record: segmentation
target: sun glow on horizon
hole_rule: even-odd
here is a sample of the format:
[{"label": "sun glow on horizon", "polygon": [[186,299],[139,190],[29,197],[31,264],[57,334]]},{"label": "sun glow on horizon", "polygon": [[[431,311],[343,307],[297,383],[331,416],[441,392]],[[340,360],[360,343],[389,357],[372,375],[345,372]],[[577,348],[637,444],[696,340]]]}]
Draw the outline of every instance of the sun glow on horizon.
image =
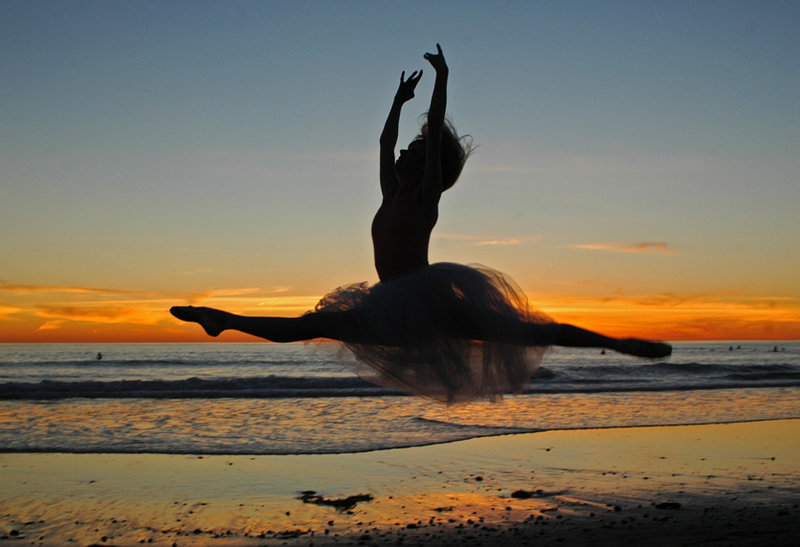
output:
[{"label": "sun glow on horizon", "polygon": [[[345,283],[374,279],[369,222],[380,203],[379,137],[402,71],[425,70],[414,99],[403,108],[397,149],[416,135],[436,80],[422,55],[440,41],[450,67],[446,113],[478,144],[456,186],[443,196],[430,248],[430,261],[484,264],[513,276],[535,305],[555,319],[612,335],[677,340],[726,339],[800,339],[800,214],[800,171],[797,97],[800,93],[800,2],[740,3],[725,11],[710,3],[631,3],[623,11],[595,1],[566,6],[516,1],[499,10],[489,2],[460,3],[458,26],[449,5],[358,3],[359,17],[345,17],[339,3],[251,2],[208,2],[185,11],[165,3],[101,3],[90,11],[71,2],[0,2],[3,32],[3,122],[0,126],[0,231],[0,342],[212,341],[198,325],[182,323],[168,313],[172,305],[205,305],[248,315],[296,316],[311,310],[325,292]],[[218,340],[257,340],[246,335],[225,332]],[[423,7],[427,25],[416,24]],[[284,51],[292,51],[290,71]]]},{"label": "sun glow on horizon", "polygon": [[[78,287],[0,285],[0,291],[11,304],[0,307],[0,318],[3,324],[0,342],[146,342],[211,341],[197,324],[182,323],[168,313],[170,306],[187,304],[220,308],[244,315],[293,317],[312,310],[321,296],[297,294],[286,288],[263,290],[251,288],[233,288],[212,290],[196,294],[165,293]],[[720,295],[685,297],[669,294],[637,295],[618,297],[528,294],[531,302],[558,322],[575,324],[613,336],[630,336],[667,340],[744,339],[800,339],[800,300],[786,297],[747,297],[732,295]],[[219,341],[258,340],[242,333],[223,333]]]}]

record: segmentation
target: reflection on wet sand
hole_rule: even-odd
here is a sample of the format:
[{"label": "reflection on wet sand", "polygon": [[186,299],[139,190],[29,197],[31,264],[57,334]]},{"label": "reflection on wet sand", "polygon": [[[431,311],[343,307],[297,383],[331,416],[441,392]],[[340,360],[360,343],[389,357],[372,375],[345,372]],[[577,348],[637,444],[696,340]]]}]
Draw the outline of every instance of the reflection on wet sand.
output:
[{"label": "reflection on wet sand", "polygon": [[[60,545],[71,540],[81,543],[180,545],[260,545],[278,543],[422,542],[431,541],[447,544],[468,539],[475,544],[496,544],[499,537],[609,544],[634,541],[666,546],[678,542],[701,543],[716,538],[729,544],[760,543],[785,544],[800,531],[798,501],[800,486],[800,419],[720,425],[564,431],[477,439],[442,445],[353,454],[288,456],[233,456],[58,454],[6,454],[1,456],[3,499],[0,503],[0,541],[30,540],[43,545]],[[304,503],[301,492],[312,490],[326,500],[368,494],[349,507]]]}]

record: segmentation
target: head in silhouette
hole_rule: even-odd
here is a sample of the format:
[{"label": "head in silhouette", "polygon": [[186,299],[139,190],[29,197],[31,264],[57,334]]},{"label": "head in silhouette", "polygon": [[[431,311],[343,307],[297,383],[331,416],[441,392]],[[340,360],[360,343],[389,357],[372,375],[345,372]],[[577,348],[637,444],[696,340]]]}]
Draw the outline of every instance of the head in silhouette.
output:
[{"label": "head in silhouette", "polygon": [[[445,120],[441,135],[441,149],[442,191],[446,190],[453,186],[460,175],[466,161],[472,150],[471,140],[469,136],[459,137],[449,120]],[[421,127],[420,132],[406,149],[401,150],[395,165],[395,171],[402,186],[407,187],[416,187],[423,178],[426,153],[426,144],[428,136],[428,127],[427,123]]]}]

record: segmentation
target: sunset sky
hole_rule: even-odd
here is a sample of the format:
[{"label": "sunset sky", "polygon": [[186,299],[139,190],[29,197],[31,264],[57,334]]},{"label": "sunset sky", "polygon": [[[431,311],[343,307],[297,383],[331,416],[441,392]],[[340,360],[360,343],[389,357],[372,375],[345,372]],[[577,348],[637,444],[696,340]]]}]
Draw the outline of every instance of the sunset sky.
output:
[{"label": "sunset sky", "polygon": [[[410,141],[429,100],[434,74],[421,55],[441,43],[450,68],[448,113],[459,130],[472,135],[478,147],[457,185],[443,196],[430,260],[485,264],[513,276],[535,305],[559,320],[614,334],[669,339],[799,339],[800,328],[800,2],[199,2],[48,2],[4,0],[0,7],[0,342],[208,340],[196,325],[182,324],[168,314],[170,305],[207,305],[255,315],[296,315],[312,308],[322,294],[345,283],[376,280],[368,228],[379,202],[377,141],[402,70],[426,69],[415,98],[404,110],[399,145]],[[220,340],[246,340],[227,333]]]}]

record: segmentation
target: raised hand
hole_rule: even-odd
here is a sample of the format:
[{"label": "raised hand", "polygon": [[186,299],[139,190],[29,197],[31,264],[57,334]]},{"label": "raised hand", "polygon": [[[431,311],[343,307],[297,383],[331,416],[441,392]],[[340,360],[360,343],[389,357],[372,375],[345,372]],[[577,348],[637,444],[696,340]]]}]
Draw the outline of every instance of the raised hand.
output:
[{"label": "raised hand", "polygon": [[418,83],[422,76],[422,70],[418,71],[414,71],[406,81],[405,78],[405,71],[401,73],[400,83],[394,99],[404,102],[411,100],[415,96],[414,91]]},{"label": "raised hand", "polygon": [[449,70],[447,65],[441,48],[439,44],[436,44],[437,50],[437,54],[429,53],[429,52],[424,54],[424,58],[432,65],[438,74],[447,74],[448,70]]}]

